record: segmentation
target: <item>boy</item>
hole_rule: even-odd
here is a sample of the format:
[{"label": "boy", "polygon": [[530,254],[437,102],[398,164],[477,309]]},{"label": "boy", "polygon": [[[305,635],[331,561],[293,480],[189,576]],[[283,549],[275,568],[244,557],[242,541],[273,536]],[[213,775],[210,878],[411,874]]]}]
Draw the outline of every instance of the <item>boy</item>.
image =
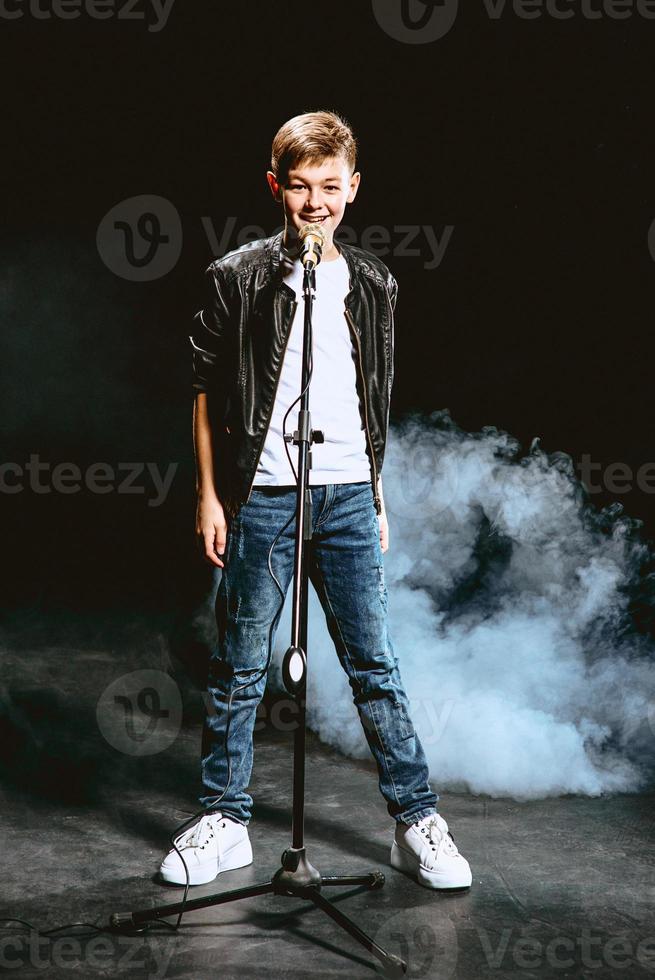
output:
[{"label": "boy", "polygon": [[[355,139],[347,122],[336,113],[317,110],[289,119],[274,137],[268,182],[273,196],[284,210],[284,232],[240,247],[210,265],[206,274],[207,295],[190,337],[194,360],[194,438],[198,478],[197,530],[208,560],[223,570],[215,604],[219,642],[211,660],[208,690],[215,710],[208,712],[203,732],[201,801],[207,812],[175,841],[188,867],[190,884],[208,883],[221,873],[253,862],[247,827],[253,802],[247,791],[253,760],[252,738],[257,708],[265,689],[270,627],[275,630],[284,605],[267,566],[272,539],[295,512],[296,479],[284,446],[283,431],[293,431],[298,416],[295,404],[284,426],[284,414],[300,393],[304,307],[298,233],[306,223],[320,223],[326,238],[316,271],[316,298],[313,305],[313,369],[310,387],[311,426],[324,432],[324,442],[313,446],[309,475],[314,521],[309,554],[309,571],[378,769],[380,790],[396,823],[390,863],[430,888],[469,887],[472,874],[435,806],[439,798],[429,787],[427,761],[412,722],[387,626],[387,599],[382,554],[388,549],[389,535],[381,481],[393,372],[393,318],[398,285],[384,263],[363,249],[335,243],[334,233],[359,186]],[[271,562],[285,595],[293,574],[294,519],[276,543]],[[161,864],[162,878],[183,885],[187,877],[179,855],[172,849]],[[228,700],[231,704],[227,754],[225,739]]]}]

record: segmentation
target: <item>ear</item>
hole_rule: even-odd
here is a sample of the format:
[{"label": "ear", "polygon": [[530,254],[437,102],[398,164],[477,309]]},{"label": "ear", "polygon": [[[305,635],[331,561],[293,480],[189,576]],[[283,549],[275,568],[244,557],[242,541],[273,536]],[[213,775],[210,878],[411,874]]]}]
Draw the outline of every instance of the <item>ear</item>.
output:
[{"label": "ear", "polygon": [[361,176],[361,172],[354,172],[350,180],[348,196],[347,199],[347,203],[352,203],[355,198],[360,182]]},{"label": "ear", "polygon": [[282,190],[281,186],[278,182],[276,175],[270,170],[266,174],[267,180],[273,196],[276,201],[281,201],[282,197]]}]

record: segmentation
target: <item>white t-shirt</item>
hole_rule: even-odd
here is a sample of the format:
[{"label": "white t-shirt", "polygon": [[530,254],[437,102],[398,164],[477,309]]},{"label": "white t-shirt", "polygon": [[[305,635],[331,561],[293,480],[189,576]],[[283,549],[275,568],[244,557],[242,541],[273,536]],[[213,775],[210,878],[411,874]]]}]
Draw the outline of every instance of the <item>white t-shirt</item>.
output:
[{"label": "white t-shirt", "polygon": [[[309,390],[309,406],[312,428],[324,432],[324,443],[312,443],[312,466],[309,471],[309,485],[353,483],[370,480],[370,464],[366,449],[366,435],[360,411],[356,384],[357,356],[345,315],[345,298],[349,290],[349,271],[345,258],[341,254],[337,260],[320,262],[316,268],[316,292],[312,310],[313,368]],[[296,292],[297,304],[283,363],[270,424],[253,485],[296,485],[284,446],[282,422],[289,405],[298,398],[301,388],[301,364],[305,304],[302,292],[303,268],[298,258],[283,279]],[[299,400],[289,413],[286,424],[287,434],[297,430]],[[298,467],[298,447],[290,442],[288,448],[296,472]]]}]

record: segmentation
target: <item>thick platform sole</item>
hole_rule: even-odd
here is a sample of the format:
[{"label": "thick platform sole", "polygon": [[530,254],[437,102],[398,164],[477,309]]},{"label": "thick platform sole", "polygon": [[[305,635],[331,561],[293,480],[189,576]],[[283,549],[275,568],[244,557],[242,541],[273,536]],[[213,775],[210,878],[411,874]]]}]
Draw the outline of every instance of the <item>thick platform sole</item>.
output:
[{"label": "thick platform sole", "polygon": [[[219,868],[215,860],[197,864],[189,869],[189,881],[190,885],[206,884],[214,880],[223,872],[234,870],[250,865],[253,861],[253,854],[250,840],[246,839],[232,848],[224,854]],[[160,869],[160,876],[162,880],[170,884],[185,886],[186,878],[183,867],[176,869],[167,868],[162,865]]]},{"label": "thick platform sole", "polygon": [[402,848],[394,841],[392,845],[390,862],[392,867],[412,877],[425,887],[437,890],[446,890],[468,888],[472,883],[472,875],[468,866],[463,867],[461,874],[432,872],[422,867],[418,857]]}]

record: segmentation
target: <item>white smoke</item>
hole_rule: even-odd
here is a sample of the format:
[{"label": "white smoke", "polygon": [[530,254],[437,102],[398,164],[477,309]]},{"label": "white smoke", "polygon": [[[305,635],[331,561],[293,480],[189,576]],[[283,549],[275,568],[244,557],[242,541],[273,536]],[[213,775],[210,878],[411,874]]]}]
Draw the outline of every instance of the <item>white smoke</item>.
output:
[{"label": "white smoke", "polygon": [[[600,513],[587,503],[569,457],[559,453],[550,457],[537,447],[521,458],[518,442],[491,427],[476,435],[460,431],[444,411],[427,417],[412,416],[389,433],[383,478],[391,544],[383,559],[389,596],[390,633],[417,727],[437,789],[455,789],[526,799],[569,793],[595,795],[611,791],[634,791],[645,786],[652,768],[654,736],[648,721],[655,683],[649,644],[631,626],[627,607],[648,551],[636,533],[637,523],[610,509]],[[309,633],[310,665],[308,723],[321,739],[350,756],[366,758],[369,753],[344,672],[340,669],[317,597],[311,589]],[[289,642],[291,588],[276,639],[275,664]]]}]

